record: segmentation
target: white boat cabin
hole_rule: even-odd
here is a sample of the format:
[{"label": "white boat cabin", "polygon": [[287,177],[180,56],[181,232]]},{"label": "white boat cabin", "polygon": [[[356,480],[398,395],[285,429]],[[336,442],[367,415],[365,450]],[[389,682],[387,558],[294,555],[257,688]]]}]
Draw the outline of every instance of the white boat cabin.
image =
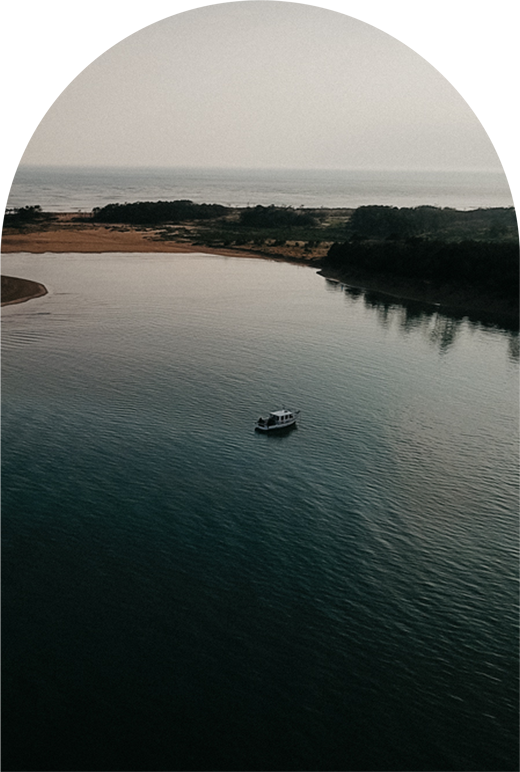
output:
[{"label": "white boat cabin", "polygon": [[271,412],[270,413],[267,419],[260,417],[256,423],[255,428],[260,431],[268,431],[286,428],[295,424],[300,412],[299,410],[291,410],[284,409]]}]

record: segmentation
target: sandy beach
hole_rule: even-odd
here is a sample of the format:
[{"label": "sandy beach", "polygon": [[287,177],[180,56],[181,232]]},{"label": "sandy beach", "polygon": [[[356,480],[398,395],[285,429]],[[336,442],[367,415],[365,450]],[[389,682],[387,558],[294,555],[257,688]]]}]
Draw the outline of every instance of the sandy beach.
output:
[{"label": "sandy beach", "polygon": [[25,229],[5,228],[2,235],[1,253],[26,252],[40,254],[48,252],[61,253],[71,252],[82,253],[121,252],[154,253],[179,253],[194,252],[215,254],[251,256],[252,252],[247,252],[236,249],[217,249],[182,241],[170,241],[159,238],[159,230],[151,228],[142,230],[128,226],[108,226],[76,221],[77,215],[69,214],[60,214],[55,221],[44,229],[32,226]]}]

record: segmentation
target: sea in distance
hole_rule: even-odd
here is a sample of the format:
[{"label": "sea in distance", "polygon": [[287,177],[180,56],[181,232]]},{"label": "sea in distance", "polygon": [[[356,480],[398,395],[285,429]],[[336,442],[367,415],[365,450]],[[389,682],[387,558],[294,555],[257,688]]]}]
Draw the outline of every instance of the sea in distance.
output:
[{"label": "sea in distance", "polygon": [[513,202],[505,175],[500,171],[284,170],[264,170],[168,168],[99,168],[19,166],[8,199],[8,208],[39,204],[46,211],[91,211],[94,207],[126,202],[188,199],[198,203],[216,203],[228,206],[271,205],[302,207],[347,208],[376,204],[404,207],[427,205],[465,209],[512,206]]},{"label": "sea in distance", "polygon": [[[50,294],[3,310],[3,769],[10,770],[497,770],[518,769],[518,334],[329,282],[307,266],[250,258],[173,254],[15,254],[3,256],[3,272],[45,283]],[[302,410],[298,428],[278,436],[254,433],[257,416],[284,405]],[[101,202],[94,197],[75,200],[83,208]]]}]

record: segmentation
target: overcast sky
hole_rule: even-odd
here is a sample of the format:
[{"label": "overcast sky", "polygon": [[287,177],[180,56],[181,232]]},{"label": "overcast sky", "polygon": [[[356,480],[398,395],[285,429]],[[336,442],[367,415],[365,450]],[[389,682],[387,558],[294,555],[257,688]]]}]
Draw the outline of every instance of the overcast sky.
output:
[{"label": "overcast sky", "polygon": [[[87,165],[156,165],[317,168],[500,168],[499,160],[481,124],[455,89],[428,63],[408,47],[373,26],[340,13],[313,6],[290,3],[248,0],[241,2],[208,6],[169,17],[136,33],[114,46],[83,71],[49,109],[29,144],[23,158],[23,163]],[[488,45],[482,47],[483,56],[490,53]],[[353,4],[345,2],[339,6],[346,10]],[[177,3],[166,4],[175,12]],[[97,10],[100,26],[104,15]]]}]

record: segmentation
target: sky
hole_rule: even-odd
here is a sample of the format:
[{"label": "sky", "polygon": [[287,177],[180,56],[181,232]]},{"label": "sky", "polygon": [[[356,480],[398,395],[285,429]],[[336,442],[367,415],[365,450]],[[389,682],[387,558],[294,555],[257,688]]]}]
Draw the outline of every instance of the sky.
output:
[{"label": "sky", "polygon": [[[24,164],[301,168],[501,169],[500,161],[487,133],[465,100],[442,74],[414,50],[408,33],[397,33],[410,47],[377,26],[378,14],[389,33],[406,10],[415,28],[433,27],[437,49],[457,45],[460,60],[478,73],[480,59],[488,58],[487,69],[480,69],[480,90],[488,92],[499,85],[490,62],[495,60],[498,45],[496,19],[501,4],[499,0],[487,35],[483,37],[475,4],[460,0],[456,3],[412,4],[396,0],[381,16],[382,4],[367,0],[360,4],[346,0],[323,7],[269,0],[249,0],[198,7],[194,3],[149,1],[148,16],[128,20],[109,12],[114,3],[92,0],[81,14],[78,5],[49,0],[44,4],[48,16],[38,16],[39,1],[25,0],[24,14],[10,28],[24,39],[32,30],[33,17],[53,30],[59,17],[62,26],[55,45],[57,84],[32,125],[22,127]],[[19,62],[28,58],[33,81],[42,85],[53,42],[39,55],[36,46],[25,47],[22,56],[15,37],[14,57]],[[105,34],[81,62],[78,70],[73,50],[93,32],[92,17]],[[466,58],[464,43],[473,34],[479,35],[481,58]],[[21,107],[31,95],[30,87],[17,91],[15,77],[13,101]],[[467,10],[465,36],[461,36],[454,8]],[[12,88],[13,66],[9,59],[8,84]],[[426,55],[434,50],[425,43]]]}]

